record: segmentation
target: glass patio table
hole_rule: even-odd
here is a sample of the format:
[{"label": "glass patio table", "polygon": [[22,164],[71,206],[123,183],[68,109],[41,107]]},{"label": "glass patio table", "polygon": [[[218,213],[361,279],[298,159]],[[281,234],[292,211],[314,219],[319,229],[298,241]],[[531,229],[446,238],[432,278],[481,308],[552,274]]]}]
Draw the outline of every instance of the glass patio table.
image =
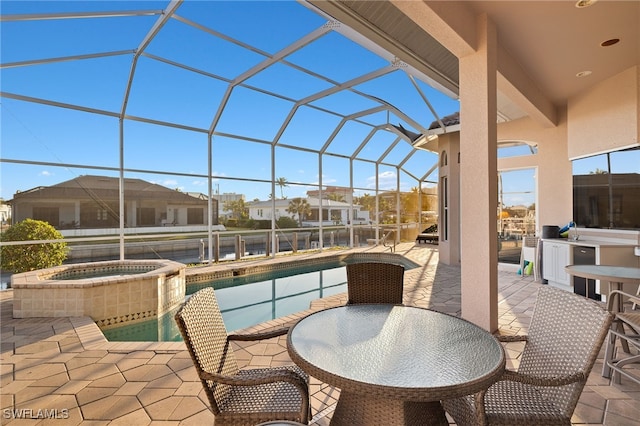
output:
[{"label": "glass patio table", "polygon": [[[640,283],[640,268],[635,267],[608,265],[592,265],[569,265],[565,266],[565,270],[569,275],[581,277],[589,279],[596,279],[610,283],[609,291],[614,290],[621,290],[624,283]],[[620,312],[621,304],[615,308]]]},{"label": "glass patio table", "polygon": [[440,400],[471,394],[488,387],[502,376],[505,365],[504,350],[495,337],[475,324],[453,316],[421,308],[398,305],[358,305],[336,307],[314,313],[302,319],[290,329],[287,339],[290,358],[311,376],[340,389],[340,396],[331,421],[331,425],[437,424],[446,425],[447,421]]}]

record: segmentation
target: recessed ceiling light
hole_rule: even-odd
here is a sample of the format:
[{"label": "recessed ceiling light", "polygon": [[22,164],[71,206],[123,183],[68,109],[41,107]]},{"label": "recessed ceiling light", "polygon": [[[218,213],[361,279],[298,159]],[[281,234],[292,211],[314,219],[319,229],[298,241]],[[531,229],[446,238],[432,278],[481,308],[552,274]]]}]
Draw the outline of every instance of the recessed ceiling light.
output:
[{"label": "recessed ceiling light", "polygon": [[594,4],[597,0],[578,0],[575,5],[578,8],[583,8],[588,7]]},{"label": "recessed ceiling light", "polygon": [[621,39],[615,38],[611,38],[613,39],[606,40],[601,43],[601,47],[608,47],[617,44],[620,40]]},{"label": "recessed ceiling light", "polygon": [[586,70],[587,71],[582,71],[577,73],[576,76],[577,77],[579,78],[588,76],[592,74],[592,71]]}]

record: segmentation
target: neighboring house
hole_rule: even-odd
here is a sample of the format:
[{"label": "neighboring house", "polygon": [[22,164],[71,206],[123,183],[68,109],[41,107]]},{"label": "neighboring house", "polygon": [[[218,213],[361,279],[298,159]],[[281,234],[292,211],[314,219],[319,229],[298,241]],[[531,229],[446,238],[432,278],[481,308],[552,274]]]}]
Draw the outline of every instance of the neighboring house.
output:
[{"label": "neighboring house", "polygon": [[231,210],[225,210],[225,205],[230,202],[233,202],[241,200],[245,200],[245,194],[227,193],[217,194],[213,196],[218,202],[218,215],[221,219],[222,217],[227,218],[231,218],[233,213]]},{"label": "neighboring house", "polygon": [[522,205],[515,205],[517,206],[513,206],[506,208],[509,210],[514,214],[514,216],[522,218],[526,217],[529,211],[529,207]]},{"label": "neighboring house", "polygon": [[[348,203],[324,199],[322,202],[322,225],[345,225],[352,222],[355,224],[370,224],[369,212],[365,210],[361,210],[361,206],[357,205],[352,206]],[[248,204],[249,214],[250,218],[256,220],[269,220],[274,217],[273,210],[273,200],[252,202]],[[303,218],[303,226],[318,226],[320,223],[320,200],[317,198],[305,198],[309,204],[311,212],[307,217]],[[298,220],[297,214],[287,212],[292,199],[277,199],[275,202],[275,219],[282,217],[291,217],[296,220]]]},{"label": "neighboring house", "polygon": [[4,199],[0,199],[0,224],[3,225],[9,223],[11,219],[11,212],[10,207]]},{"label": "neighboring house", "polygon": [[333,186],[328,186],[320,192],[319,190],[311,190],[306,193],[308,197],[313,198],[320,198],[321,193],[323,199],[333,199],[331,198],[341,200],[346,203],[349,203],[353,201],[353,193],[350,188]]},{"label": "neighboring house", "polygon": [[[119,226],[119,179],[112,177],[86,175],[48,187],[39,187],[16,193],[13,199],[7,202],[11,205],[13,221],[18,222],[28,218],[45,221],[60,229],[79,228],[115,228]],[[130,227],[177,225],[207,225],[207,211],[208,201],[205,195],[199,194],[195,196],[142,180],[125,178],[124,182],[125,226]],[[213,224],[217,224],[217,200],[213,200]]]}]

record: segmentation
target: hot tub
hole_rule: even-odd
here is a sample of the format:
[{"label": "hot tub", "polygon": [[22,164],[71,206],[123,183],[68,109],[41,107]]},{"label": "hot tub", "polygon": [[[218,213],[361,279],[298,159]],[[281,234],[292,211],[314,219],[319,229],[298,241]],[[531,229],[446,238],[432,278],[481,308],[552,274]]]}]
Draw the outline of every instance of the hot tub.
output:
[{"label": "hot tub", "polygon": [[185,264],[167,260],[126,260],[118,261],[95,262],[65,265],[12,275],[11,285],[13,289],[13,318],[90,316],[99,326],[142,321],[161,316],[184,301],[185,295]]}]

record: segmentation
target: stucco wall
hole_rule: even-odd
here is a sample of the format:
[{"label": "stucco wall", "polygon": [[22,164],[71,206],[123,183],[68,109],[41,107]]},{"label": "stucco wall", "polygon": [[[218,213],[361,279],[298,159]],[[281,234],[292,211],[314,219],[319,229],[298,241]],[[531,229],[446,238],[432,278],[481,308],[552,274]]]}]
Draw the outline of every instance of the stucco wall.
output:
[{"label": "stucco wall", "polygon": [[569,100],[568,107],[568,157],[573,159],[637,145],[639,140],[640,90],[640,67],[634,66],[614,76],[595,86],[590,90]]},{"label": "stucco wall", "polygon": [[[522,141],[535,142],[538,146],[538,154],[498,159],[497,170],[510,170],[528,168],[535,168],[537,179],[536,217],[537,234],[541,235],[542,225],[555,225],[562,226],[572,219],[572,166],[567,154],[567,126],[565,109],[560,109],[559,114],[559,123],[557,127],[543,128],[529,118],[524,118],[497,125],[498,141]],[[439,136],[438,147],[440,153],[446,150],[448,157],[448,166],[440,168],[440,177],[448,175],[449,181],[450,232],[448,241],[442,239],[442,230],[444,225],[440,222],[441,236],[439,247],[441,261],[446,264],[458,264],[460,259],[459,208],[460,189],[459,184],[459,166],[457,159],[459,149],[459,132]]]},{"label": "stucco wall", "polygon": [[498,169],[503,170],[537,167],[537,230],[540,235],[543,225],[557,225],[562,226],[572,219],[572,166],[567,153],[567,126],[566,113],[565,109],[558,109],[558,126],[551,128],[543,128],[529,118],[520,119],[498,125],[498,142],[512,140],[534,142],[538,144],[538,154],[533,156],[513,157],[498,159]]},{"label": "stucco wall", "polygon": [[[439,186],[440,199],[439,214],[439,258],[441,262],[450,265],[457,265],[461,262],[460,249],[460,166],[458,158],[460,151],[460,132],[441,135],[438,139],[438,146],[440,155]],[[443,194],[442,179],[445,175],[448,180],[449,198],[448,202],[449,218],[449,226],[448,235],[445,234],[445,230],[444,217],[442,213]],[[443,165],[443,152],[447,155],[446,165]]]}]

